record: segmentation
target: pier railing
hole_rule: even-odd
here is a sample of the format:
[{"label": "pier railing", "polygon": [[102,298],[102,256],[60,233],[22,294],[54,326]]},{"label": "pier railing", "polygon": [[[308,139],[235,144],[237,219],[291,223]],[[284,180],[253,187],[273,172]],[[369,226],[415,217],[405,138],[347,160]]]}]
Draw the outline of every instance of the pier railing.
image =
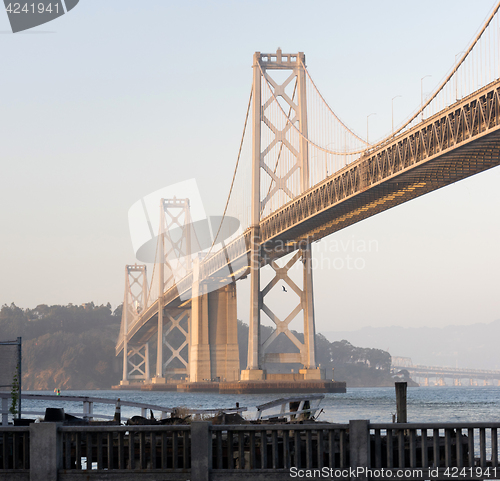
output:
[{"label": "pier railing", "polygon": [[242,470],[284,470],[289,471],[291,467],[302,468],[347,467],[348,451],[347,441],[349,428],[349,424],[308,424],[266,425],[255,425],[211,426],[210,430],[212,434],[212,472],[223,475],[231,472],[236,473]]},{"label": "pier railing", "polygon": [[[41,394],[23,393],[20,398],[24,401],[30,401],[31,403],[40,401],[50,401],[53,405],[63,403],[72,402],[74,407],[67,414],[80,417],[89,420],[96,418],[101,419],[112,419],[113,415],[94,412],[95,405],[114,405],[116,410],[117,407],[127,407],[137,408],[141,416],[148,417],[150,410],[159,412],[159,416],[163,419],[167,413],[172,413],[173,409],[168,407],[117,399],[82,396]],[[7,392],[0,392],[1,407],[0,409],[2,426],[7,426],[9,419],[9,405],[11,401],[11,393]],[[22,414],[25,416],[43,416],[45,413],[45,408],[42,410],[23,410]],[[81,405],[83,410],[79,410],[76,405]]]},{"label": "pier railing", "polygon": [[[29,443],[30,439],[28,427],[11,427],[9,428],[0,428],[0,473],[24,473],[29,477],[30,461],[29,456],[30,448]],[[4,479],[1,474],[0,479]]]},{"label": "pier railing", "polygon": [[249,480],[288,480],[292,477],[303,477],[307,469],[335,478],[366,480],[371,479],[488,479],[500,479],[498,444],[499,423],[374,423],[357,419],[347,424],[270,424],[216,425],[203,421],[188,425],[106,426],[65,426],[53,423],[36,423],[26,427],[0,427],[0,479],[7,481],[106,480],[135,481],[164,479],[184,481]]}]

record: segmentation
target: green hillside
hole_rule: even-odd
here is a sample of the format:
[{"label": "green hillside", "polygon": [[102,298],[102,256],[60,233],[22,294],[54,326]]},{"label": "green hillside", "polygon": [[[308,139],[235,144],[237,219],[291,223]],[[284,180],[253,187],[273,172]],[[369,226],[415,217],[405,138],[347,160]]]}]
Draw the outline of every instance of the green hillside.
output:
[{"label": "green hillside", "polygon": [[95,306],[92,302],[81,306],[52,306],[40,305],[33,309],[21,309],[13,304],[3,306],[0,311],[0,339],[11,340],[21,336],[23,344],[22,386],[24,390],[52,390],[57,387],[63,389],[91,389],[108,388],[119,381],[121,372],[114,354],[114,346],[120,328],[121,308],[112,313],[110,305],[104,306]]}]

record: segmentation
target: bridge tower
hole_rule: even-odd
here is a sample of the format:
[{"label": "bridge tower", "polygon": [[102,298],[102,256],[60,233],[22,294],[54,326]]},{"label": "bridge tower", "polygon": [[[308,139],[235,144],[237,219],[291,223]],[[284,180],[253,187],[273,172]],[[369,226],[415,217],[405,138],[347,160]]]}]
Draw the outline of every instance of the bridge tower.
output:
[{"label": "bridge tower", "polygon": [[127,265],[125,268],[125,290],[122,314],[121,333],[124,341],[123,350],[123,377],[120,385],[128,385],[131,380],[137,380],[148,381],[150,377],[149,352],[149,343],[137,345],[128,342],[128,333],[130,328],[139,317],[140,313],[145,309],[147,298],[147,284],[146,265]]},{"label": "bridge tower", "polygon": [[[156,375],[153,379],[153,383],[164,383],[167,378],[182,376],[194,382],[217,378],[233,381],[239,379],[239,353],[237,339],[236,286],[234,282],[213,291],[209,290],[207,281],[200,278],[200,255],[192,255],[200,251],[200,245],[190,214],[190,199],[161,199],[160,208],[160,236],[158,246],[158,329]],[[190,299],[180,300],[176,306],[166,302],[163,294],[176,285],[178,281],[192,273],[191,295]]]},{"label": "bridge tower", "polygon": [[[165,306],[163,295],[169,288],[176,285],[176,280],[181,279],[192,269],[191,255],[192,249],[192,232],[189,199],[179,199],[175,197],[171,199],[160,199],[160,227],[157,257],[158,279],[158,316],[156,373],[152,383],[165,383],[165,376],[169,377],[177,375],[187,376],[189,371],[189,326],[190,308],[185,303],[178,306]],[[164,346],[168,349],[165,360]]]},{"label": "bridge tower", "polygon": [[[275,54],[255,53],[253,64],[252,117],[253,121],[252,158],[252,184],[250,262],[250,306],[248,360],[247,368],[241,375],[242,380],[261,380],[266,378],[261,363],[266,362],[284,363],[297,362],[303,365],[301,372],[305,379],[320,379],[322,375],[316,364],[313,295],[313,285],[310,244],[306,242],[294,247],[297,251],[284,267],[280,267],[274,260],[265,258],[265,253],[261,251],[259,226],[262,214],[271,198],[281,190],[289,199],[307,190],[310,186],[308,155],[305,57],[304,53],[292,54],[283,54],[279,48]],[[287,318],[282,320],[265,304],[265,297],[280,280],[284,282],[299,296],[300,302]],[[292,160],[287,173],[281,176],[269,164],[268,154],[275,148],[286,149],[288,158]],[[266,354],[265,350],[280,333],[284,333],[298,349],[299,353]],[[266,340],[261,343],[260,334],[261,310],[276,324],[275,332]],[[279,99],[288,111],[288,117],[285,122],[274,122],[268,108]],[[300,342],[289,328],[289,324],[301,311],[304,319],[304,343]],[[274,269],[274,279],[262,289],[260,284],[260,268],[266,263]],[[301,288],[294,283],[288,275],[289,269],[298,262],[302,263],[303,283]],[[283,82],[278,81],[275,71],[284,71],[290,73]],[[263,192],[262,176],[268,176],[269,191]],[[290,137],[295,130],[301,134],[293,146]],[[294,94],[290,96],[285,89],[295,81]],[[271,95],[263,95],[263,87],[269,85],[272,91]],[[292,176],[299,181],[298,191],[292,187]]]}]

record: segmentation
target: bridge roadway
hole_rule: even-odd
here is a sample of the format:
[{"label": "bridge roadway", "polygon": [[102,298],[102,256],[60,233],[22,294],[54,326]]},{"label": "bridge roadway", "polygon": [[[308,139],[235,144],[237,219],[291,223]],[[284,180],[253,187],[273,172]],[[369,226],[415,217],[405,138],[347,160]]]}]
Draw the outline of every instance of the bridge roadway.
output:
[{"label": "bridge roadway", "polygon": [[[261,264],[264,265],[299,248],[301,242],[314,242],[367,218],[415,198],[500,164],[500,79],[473,93],[410,129],[371,148],[357,160],[328,177],[265,218],[260,223]],[[247,230],[223,249],[202,262],[200,269],[200,279],[223,284],[230,276],[243,277],[249,273],[250,230]],[[147,341],[156,330],[155,318],[158,311],[158,302],[154,302],[129,328],[129,343],[140,345]],[[163,293],[163,304],[169,308],[184,308],[179,295],[191,291],[192,273]],[[117,355],[123,348],[123,339],[116,346]],[[228,276],[228,264],[232,268]]]}]

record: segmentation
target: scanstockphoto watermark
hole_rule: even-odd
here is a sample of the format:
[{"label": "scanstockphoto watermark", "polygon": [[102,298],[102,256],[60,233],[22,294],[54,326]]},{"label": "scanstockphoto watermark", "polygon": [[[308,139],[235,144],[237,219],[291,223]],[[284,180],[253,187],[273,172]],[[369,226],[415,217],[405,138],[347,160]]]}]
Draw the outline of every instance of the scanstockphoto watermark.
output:
[{"label": "scanstockphoto watermark", "polygon": [[[375,239],[360,239],[353,236],[348,239],[334,239],[318,244],[316,244],[313,236],[309,236],[299,241],[294,242],[279,240],[272,243],[264,243],[261,251],[265,254],[278,253],[285,254],[288,252],[307,248],[314,243],[315,245],[314,254],[348,254],[359,255],[379,251],[379,242]],[[260,243],[260,239],[256,236],[255,240]]]},{"label": "scanstockphoto watermark", "polygon": [[324,467],[320,469],[307,469],[291,467],[289,472],[290,478],[305,479],[328,479],[335,480],[344,479],[348,480],[363,479],[379,480],[396,479],[425,479],[429,480],[446,478],[453,479],[497,479],[500,475],[500,468],[494,467],[476,467],[418,468],[401,468],[397,469],[360,467],[354,468],[332,468]]},{"label": "scanstockphoto watermark", "polygon": [[8,16],[11,27],[13,33],[24,31],[38,26],[54,20],[64,15],[71,10],[78,4],[80,0],[48,0],[28,1],[30,0],[16,1],[4,0],[5,10]]},{"label": "scanstockphoto watermark", "polygon": [[432,479],[438,477],[438,470],[433,468],[425,469],[412,468],[404,469],[394,469],[378,468],[374,469],[365,467],[349,468],[332,468],[324,467],[320,469],[307,469],[292,467],[290,469],[290,478],[303,479],[326,479],[335,480],[344,479],[348,480],[363,479],[370,479],[374,480],[379,479]]},{"label": "scanstockphoto watermark", "polygon": [[315,270],[317,269],[326,270],[349,270],[360,271],[366,268],[368,255],[379,252],[379,242],[375,239],[358,239],[353,236],[349,239],[328,239],[318,245],[314,250],[314,255],[311,261],[311,268]]},{"label": "scanstockphoto watermark", "polygon": [[[375,239],[360,239],[353,236],[348,239],[328,239],[318,244],[314,243],[314,239],[308,237],[297,242],[291,242],[277,241],[270,244],[263,243],[259,255],[271,258],[291,252],[308,249],[314,244],[313,254],[311,258],[310,268],[314,270],[343,270],[360,271],[366,268],[367,264],[367,257],[372,254],[379,252],[379,242]],[[256,242],[260,241],[257,237]]]}]

